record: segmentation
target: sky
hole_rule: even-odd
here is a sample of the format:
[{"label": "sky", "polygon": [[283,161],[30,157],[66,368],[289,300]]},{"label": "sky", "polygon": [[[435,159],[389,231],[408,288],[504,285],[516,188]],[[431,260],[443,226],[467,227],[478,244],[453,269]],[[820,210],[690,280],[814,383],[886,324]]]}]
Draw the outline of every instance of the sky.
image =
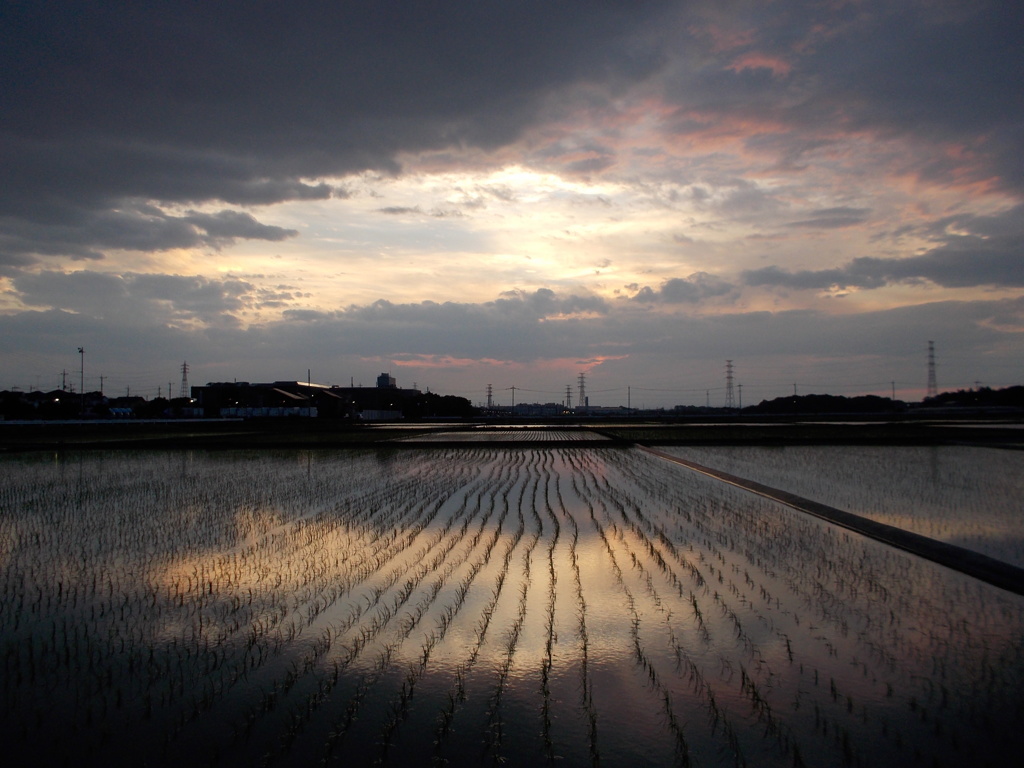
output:
[{"label": "sky", "polygon": [[189,382],[297,380],[370,386],[386,371],[399,385],[486,402],[542,402],[577,401],[581,373],[591,405],[646,407],[725,404],[727,366],[743,406],[793,393],[876,394],[918,401],[926,392],[929,341],[934,343],[938,390],[1024,384],[1024,5],[1004,0],[562,0],[314,2],[25,2],[0,4],[0,389],[101,388],[106,394],[177,395],[186,361]]}]

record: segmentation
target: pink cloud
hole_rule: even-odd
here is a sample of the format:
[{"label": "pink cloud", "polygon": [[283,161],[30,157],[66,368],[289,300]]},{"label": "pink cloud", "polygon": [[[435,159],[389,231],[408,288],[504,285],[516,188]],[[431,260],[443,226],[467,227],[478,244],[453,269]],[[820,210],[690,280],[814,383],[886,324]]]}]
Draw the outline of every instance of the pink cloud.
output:
[{"label": "pink cloud", "polygon": [[738,72],[746,70],[769,69],[775,77],[787,76],[792,70],[792,65],[780,57],[754,52],[741,55],[725,68]]}]

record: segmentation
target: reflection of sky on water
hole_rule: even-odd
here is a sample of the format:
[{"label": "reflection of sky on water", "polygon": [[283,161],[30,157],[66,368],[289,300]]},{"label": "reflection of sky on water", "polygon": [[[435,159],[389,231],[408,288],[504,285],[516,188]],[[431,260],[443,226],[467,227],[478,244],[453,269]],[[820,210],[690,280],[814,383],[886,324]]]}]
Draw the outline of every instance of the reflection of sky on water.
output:
[{"label": "reflection of sky on water", "polygon": [[976,551],[1024,567],[1024,452],[963,446],[897,447],[743,447],[665,448],[666,452],[882,522]]},{"label": "reflection of sky on water", "polygon": [[[5,736],[16,740],[48,728],[46,715],[20,714],[14,702],[54,707],[46,691],[65,689],[54,755],[101,753],[102,726],[137,756],[151,743],[168,743],[167,764],[215,747],[239,764],[259,764],[267,753],[280,761],[318,762],[326,755],[349,762],[423,763],[437,756],[467,766],[502,759],[517,764],[560,756],[569,764],[589,763],[595,751],[606,764],[658,765],[675,762],[681,742],[700,765],[730,765],[733,750],[755,765],[792,765],[797,744],[807,765],[836,760],[836,733],[847,732],[861,761],[897,765],[894,733],[908,749],[935,750],[936,722],[971,749],[1002,749],[1024,720],[1010,704],[1023,680],[1024,600],[636,451],[467,450],[434,452],[85,454],[72,463],[3,459],[14,482],[0,521],[4,609],[0,628],[6,666],[0,688]],[[42,601],[16,614],[19,595]]]}]

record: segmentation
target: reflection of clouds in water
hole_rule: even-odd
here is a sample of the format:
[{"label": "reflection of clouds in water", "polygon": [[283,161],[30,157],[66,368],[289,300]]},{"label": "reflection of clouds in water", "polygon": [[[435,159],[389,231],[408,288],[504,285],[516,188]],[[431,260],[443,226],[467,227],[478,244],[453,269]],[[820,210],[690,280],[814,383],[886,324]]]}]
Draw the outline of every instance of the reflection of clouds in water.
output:
[{"label": "reflection of clouds in water", "polygon": [[961,446],[838,447],[834,446],[780,448],[744,447],[710,448],[668,448],[667,452],[835,507],[926,536],[965,547],[1018,566],[1024,566],[1024,507],[1024,452]]},{"label": "reflection of clouds in water", "polygon": [[[35,565],[19,560],[28,550],[9,547],[3,587],[6,607],[17,596],[18,576],[31,570],[48,587],[48,617],[68,607],[68,593],[53,589],[64,568],[60,547],[67,531],[104,556],[78,562],[77,584],[98,583],[74,625],[53,623],[57,645],[79,643],[78,650],[35,668],[40,686],[63,684],[73,691],[68,733],[84,731],[85,712],[114,711],[120,694],[131,712],[115,728],[140,728],[169,743],[169,755],[186,759],[213,732],[233,732],[239,760],[270,754],[299,762],[323,756],[325,743],[345,734],[338,756],[355,761],[378,759],[385,744],[392,764],[421,762],[426,749],[446,759],[469,753],[527,763],[551,751],[574,763],[588,762],[594,749],[610,765],[645,756],[655,765],[673,761],[677,736],[684,735],[694,762],[720,766],[724,748],[759,766],[793,764],[782,743],[799,744],[804,756],[835,763],[837,745],[804,713],[817,709],[848,733],[860,761],[892,761],[897,739],[929,754],[946,744],[905,705],[913,698],[972,750],[993,736],[966,724],[988,718],[1000,729],[1015,716],[1008,702],[1024,674],[1018,638],[1024,601],[730,486],[631,449],[583,450],[561,447],[552,450],[476,449],[373,452],[284,452],[85,457],[83,474],[44,466],[28,470],[10,493],[35,500],[15,516],[21,538],[40,536]],[[7,610],[0,614],[0,638],[49,657],[49,635],[14,635]],[[54,749],[101,749],[91,738],[53,742]],[[114,678],[115,687],[66,686],[96,675]],[[25,679],[32,668],[21,650],[8,657]],[[0,691],[18,698],[27,690],[7,677]],[[104,638],[101,651],[81,644],[81,633]],[[75,522],[65,531],[46,524],[63,516]],[[950,700],[939,708],[936,687],[946,687]],[[25,734],[47,725],[22,719]],[[890,734],[876,732],[884,718]]]}]

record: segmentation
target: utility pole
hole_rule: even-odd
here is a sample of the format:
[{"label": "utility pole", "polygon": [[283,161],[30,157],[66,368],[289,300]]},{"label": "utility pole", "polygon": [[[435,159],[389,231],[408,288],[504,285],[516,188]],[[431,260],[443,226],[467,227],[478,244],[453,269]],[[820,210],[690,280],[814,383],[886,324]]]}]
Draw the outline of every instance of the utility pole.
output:
[{"label": "utility pole", "polygon": [[738,384],[739,402],[739,410],[742,410],[743,406],[742,395],[743,386],[742,384]]},{"label": "utility pole", "polygon": [[99,380],[100,378],[100,394],[101,398],[103,396],[104,386],[104,381],[106,377],[104,375],[100,375]]},{"label": "utility pole", "polygon": [[627,385],[627,412],[631,412],[631,387]]},{"label": "utility pole", "polygon": [[892,400],[895,401],[896,399],[895,384],[895,380],[891,381],[892,393]]},{"label": "utility pole", "polygon": [[515,399],[515,391],[516,387],[513,385],[511,388],[511,404],[512,414],[514,417]]}]

